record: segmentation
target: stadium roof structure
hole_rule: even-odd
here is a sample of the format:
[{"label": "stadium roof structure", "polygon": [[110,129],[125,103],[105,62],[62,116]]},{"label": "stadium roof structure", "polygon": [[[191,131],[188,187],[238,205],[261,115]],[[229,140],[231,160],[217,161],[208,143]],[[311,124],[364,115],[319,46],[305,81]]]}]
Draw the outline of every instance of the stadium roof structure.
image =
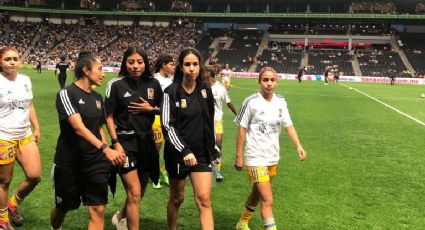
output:
[{"label": "stadium roof structure", "polygon": [[3,10],[4,12],[37,13],[55,15],[89,15],[96,16],[100,15],[107,16],[157,16],[174,17],[197,18],[290,18],[313,19],[385,19],[392,20],[390,19],[405,20],[425,20],[425,14],[386,14],[364,13],[285,13],[243,13],[199,12],[172,12],[150,11],[115,11],[95,10],[97,11],[89,10],[72,10],[60,9],[38,8],[16,7],[12,6],[0,6],[0,10]]}]

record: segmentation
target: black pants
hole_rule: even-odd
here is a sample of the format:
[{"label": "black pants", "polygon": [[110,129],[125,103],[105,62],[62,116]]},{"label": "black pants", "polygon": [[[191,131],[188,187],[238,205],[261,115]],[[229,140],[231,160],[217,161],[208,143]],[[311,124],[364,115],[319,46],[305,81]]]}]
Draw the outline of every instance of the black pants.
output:
[{"label": "black pants", "polygon": [[66,74],[59,74],[58,77],[59,84],[61,89],[63,89],[65,86],[66,80],[66,76],[67,78]]}]

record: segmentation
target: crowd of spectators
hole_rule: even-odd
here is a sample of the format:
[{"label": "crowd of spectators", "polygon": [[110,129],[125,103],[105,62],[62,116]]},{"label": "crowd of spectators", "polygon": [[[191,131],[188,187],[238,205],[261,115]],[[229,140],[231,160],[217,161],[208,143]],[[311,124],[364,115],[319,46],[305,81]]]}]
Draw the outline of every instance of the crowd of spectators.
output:
[{"label": "crowd of spectators", "polygon": [[[14,47],[18,50],[21,57],[29,47],[36,34],[39,32],[40,24],[38,23],[32,23],[14,22],[9,22],[9,28],[11,28],[7,36],[5,29],[2,29],[3,32],[0,35],[0,46],[10,46]],[[2,25],[2,28],[5,28],[5,25]]]},{"label": "crowd of spectators", "polygon": [[262,68],[268,66],[273,67],[277,71],[283,73],[296,73],[301,66],[301,62],[303,51],[303,47],[290,43],[286,42],[270,41],[266,47],[265,46],[262,53],[257,59],[257,65],[256,69],[258,72]]}]

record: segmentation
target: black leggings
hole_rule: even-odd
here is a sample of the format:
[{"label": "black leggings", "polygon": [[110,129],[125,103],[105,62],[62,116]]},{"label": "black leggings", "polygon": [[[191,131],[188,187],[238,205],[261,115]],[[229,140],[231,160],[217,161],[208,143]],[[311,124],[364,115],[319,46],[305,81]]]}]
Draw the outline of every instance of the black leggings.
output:
[{"label": "black leggings", "polygon": [[67,75],[66,77],[66,74],[59,74],[58,77],[59,84],[62,90],[65,86],[66,80]]}]

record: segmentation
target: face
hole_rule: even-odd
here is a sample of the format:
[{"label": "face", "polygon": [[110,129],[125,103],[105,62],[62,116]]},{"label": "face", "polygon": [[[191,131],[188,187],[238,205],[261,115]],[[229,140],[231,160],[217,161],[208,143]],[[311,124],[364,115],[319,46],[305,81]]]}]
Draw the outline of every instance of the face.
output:
[{"label": "face", "polygon": [[100,61],[101,60],[96,59],[92,64],[92,66],[91,70],[88,70],[87,73],[88,77],[92,84],[90,85],[93,85],[100,86],[102,82],[105,75],[103,69],[103,67]]},{"label": "face", "polygon": [[163,68],[164,68],[166,74],[169,75],[174,75],[175,71],[175,66],[174,62],[168,62],[170,63],[163,64]]},{"label": "face", "polygon": [[205,71],[205,81],[211,86],[214,84],[215,80],[212,76],[211,72],[209,71]]},{"label": "face", "polygon": [[196,55],[192,54],[188,54],[188,55],[184,57],[183,62],[181,69],[185,78],[186,78],[189,80],[194,80],[194,82],[199,75],[200,69],[200,65],[199,60]]},{"label": "face", "polygon": [[12,76],[16,75],[18,70],[20,66],[20,62],[19,55],[16,51],[12,50],[8,50],[2,54],[0,62],[0,66],[2,67],[2,71],[4,75],[8,76]]},{"label": "face", "polygon": [[126,67],[128,72],[130,76],[137,79],[138,78],[144,73],[145,69],[145,65],[143,57],[138,53],[135,53],[127,57],[126,63]]},{"label": "face", "polygon": [[276,87],[278,83],[278,81],[276,73],[272,71],[266,71],[262,73],[262,74],[259,81],[260,87],[262,93],[268,95],[272,94],[275,90]]}]

